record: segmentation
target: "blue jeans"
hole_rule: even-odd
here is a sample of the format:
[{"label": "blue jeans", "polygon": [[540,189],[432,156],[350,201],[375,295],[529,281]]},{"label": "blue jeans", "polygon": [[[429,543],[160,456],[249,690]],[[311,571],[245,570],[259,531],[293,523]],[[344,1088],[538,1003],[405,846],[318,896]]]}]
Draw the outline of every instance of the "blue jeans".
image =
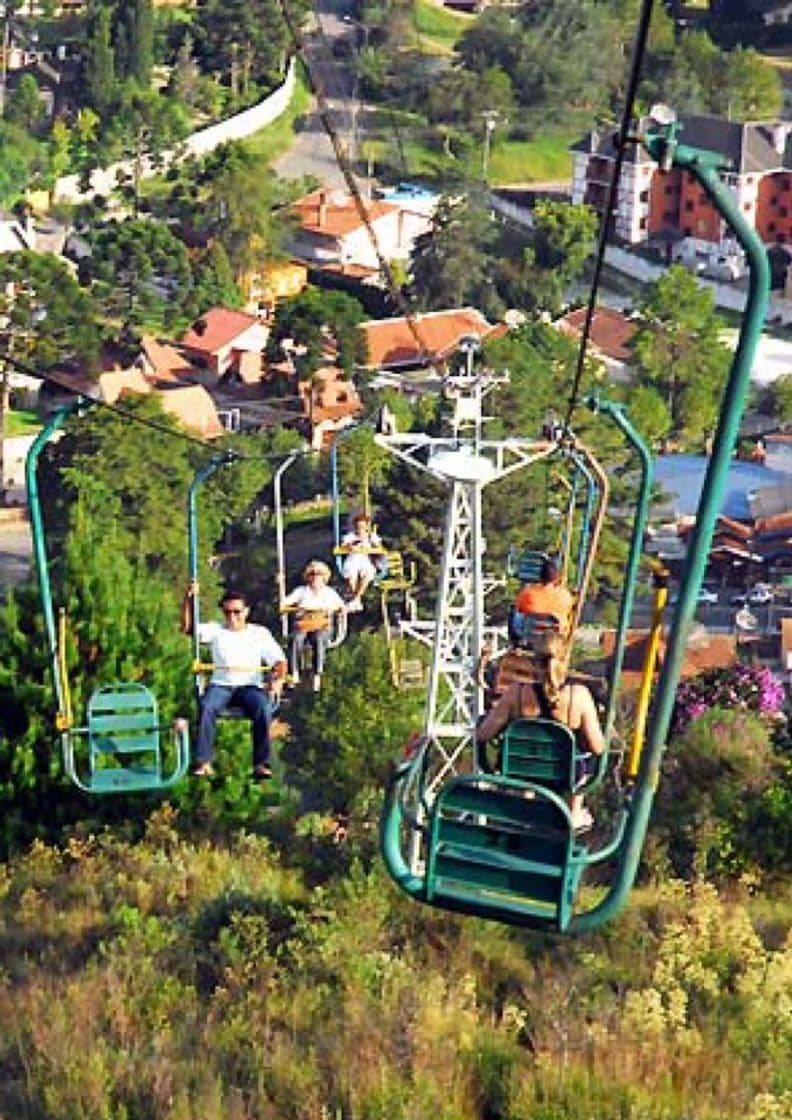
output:
[{"label": "blue jeans", "polygon": [[253,766],[269,764],[270,746],[270,723],[277,705],[272,697],[262,689],[253,685],[238,687],[209,684],[201,698],[200,703],[197,743],[195,761],[199,764],[213,759],[217,717],[230,705],[241,708],[252,722]]},{"label": "blue jeans", "polygon": [[299,676],[303,650],[307,644],[313,650],[313,671],[318,674],[322,674],[324,670],[325,655],[330,634],[328,628],[309,632],[300,631],[295,629],[292,633],[289,651],[289,663],[290,673],[294,676]]}]

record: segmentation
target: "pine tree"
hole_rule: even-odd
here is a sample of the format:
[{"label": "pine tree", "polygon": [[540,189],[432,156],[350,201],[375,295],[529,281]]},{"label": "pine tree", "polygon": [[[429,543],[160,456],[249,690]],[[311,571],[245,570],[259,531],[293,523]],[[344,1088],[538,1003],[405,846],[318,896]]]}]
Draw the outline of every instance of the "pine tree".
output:
[{"label": "pine tree", "polygon": [[150,86],[153,61],[153,12],[151,0],[128,0],[120,5],[117,15],[118,30],[116,48],[116,64],[119,75],[136,80],[144,89]]},{"label": "pine tree", "polygon": [[105,4],[99,4],[90,15],[89,22],[84,67],[84,78],[88,103],[102,116],[109,110],[116,91],[115,60],[111,37],[111,11]]}]

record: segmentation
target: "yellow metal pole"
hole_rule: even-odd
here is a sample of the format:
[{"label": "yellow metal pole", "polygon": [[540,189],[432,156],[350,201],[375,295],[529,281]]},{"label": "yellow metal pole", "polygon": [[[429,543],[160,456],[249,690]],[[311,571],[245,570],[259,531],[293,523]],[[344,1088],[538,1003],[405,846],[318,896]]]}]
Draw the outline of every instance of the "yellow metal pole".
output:
[{"label": "yellow metal pole", "polygon": [[653,572],[654,599],[652,620],[642,670],[642,678],[638,698],[634,733],[627,768],[627,779],[633,782],[637,776],[644,742],[646,725],[654,678],[661,643],[663,612],[667,602],[669,573],[664,567],[658,566]]},{"label": "yellow metal pole", "polygon": [[58,621],[58,638],[57,665],[61,684],[62,710],[56,714],[56,730],[63,731],[70,729],[73,723],[70,691],[67,670],[66,646],[67,628],[67,618],[65,609],[60,607]]}]

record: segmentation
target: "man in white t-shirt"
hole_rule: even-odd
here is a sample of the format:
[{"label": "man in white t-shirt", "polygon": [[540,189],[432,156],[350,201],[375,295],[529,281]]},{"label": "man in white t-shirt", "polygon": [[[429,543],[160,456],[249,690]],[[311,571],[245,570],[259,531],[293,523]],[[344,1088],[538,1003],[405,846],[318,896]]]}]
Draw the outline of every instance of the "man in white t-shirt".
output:
[{"label": "man in white t-shirt", "polygon": [[[248,623],[249,605],[244,593],[228,590],[223,594],[220,604],[225,621],[198,623],[198,638],[211,649],[212,673],[209,684],[201,696],[194,776],[208,776],[212,774],[217,717],[230,705],[241,708],[252,722],[253,776],[261,781],[271,777],[270,756],[270,724],[282,692],[287,666],[283,649],[266,627]],[[192,584],[186,594],[182,609],[182,632],[192,634],[194,625],[193,601],[197,588]],[[268,681],[264,681],[262,665],[270,669]]]},{"label": "man in white t-shirt", "polygon": [[289,648],[289,667],[292,684],[298,681],[303,650],[308,643],[313,652],[313,687],[316,692],[320,690],[327,646],[330,636],[331,616],[346,609],[343,601],[336,591],[328,585],[331,570],[322,560],[311,560],[304,572],[305,584],[299,586],[285,597],[281,605],[281,611],[295,614]]}]

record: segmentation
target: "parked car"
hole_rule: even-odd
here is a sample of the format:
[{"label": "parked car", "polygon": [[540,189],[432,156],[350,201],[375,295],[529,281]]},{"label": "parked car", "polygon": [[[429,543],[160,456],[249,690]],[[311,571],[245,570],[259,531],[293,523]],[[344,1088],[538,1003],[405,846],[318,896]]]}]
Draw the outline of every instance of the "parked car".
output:
[{"label": "parked car", "polygon": [[[714,605],[718,603],[719,599],[718,592],[710,587],[702,586],[699,591],[697,598],[698,605]],[[679,591],[675,590],[668,600],[670,605],[676,605],[679,597]]]},{"label": "parked car", "polygon": [[766,584],[756,584],[748,594],[748,602],[755,605],[763,605],[772,602],[773,598],[773,591],[771,586]]},{"label": "parked car", "polygon": [[737,606],[742,606],[748,603],[754,605],[765,605],[773,601],[774,597],[774,593],[772,587],[768,584],[760,583],[755,585],[747,592],[741,592],[731,597],[730,604]]}]

